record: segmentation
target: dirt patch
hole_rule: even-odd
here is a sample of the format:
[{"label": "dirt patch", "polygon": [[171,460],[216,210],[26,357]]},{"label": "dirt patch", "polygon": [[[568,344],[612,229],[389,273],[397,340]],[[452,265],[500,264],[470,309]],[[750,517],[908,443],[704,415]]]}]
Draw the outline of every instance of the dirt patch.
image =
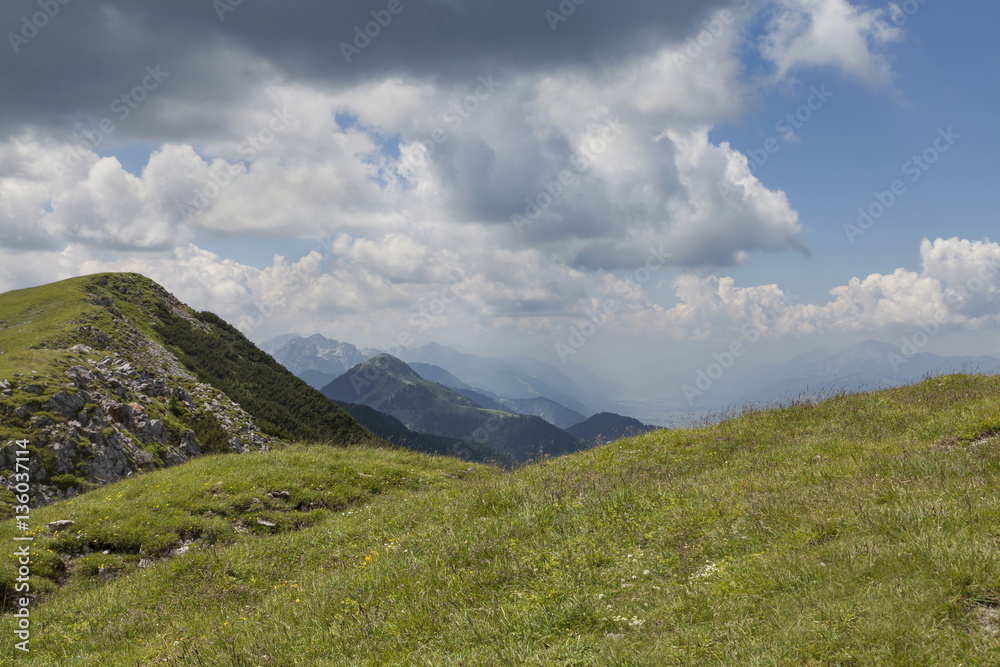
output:
[{"label": "dirt patch", "polygon": [[996,636],[1000,633],[1000,608],[993,606],[986,606],[978,605],[973,610],[973,614],[979,626],[983,632],[989,635]]},{"label": "dirt patch", "polygon": [[950,452],[956,449],[965,449],[969,451],[974,451],[982,447],[994,445],[1000,438],[1000,434],[991,432],[982,435],[974,440],[970,441],[961,439],[955,436],[950,436],[941,441],[935,448],[940,451]]}]

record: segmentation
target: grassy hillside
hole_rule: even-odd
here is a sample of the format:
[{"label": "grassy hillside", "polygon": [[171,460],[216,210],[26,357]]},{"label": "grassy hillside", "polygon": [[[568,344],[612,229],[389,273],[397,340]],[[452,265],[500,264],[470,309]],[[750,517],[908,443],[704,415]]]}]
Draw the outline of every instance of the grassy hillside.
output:
[{"label": "grassy hillside", "polygon": [[203,312],[194,314],[194,323],[173,313],[158,303],[156,332],[168,346],[179,351],[178,358],[204,382],[220,389],[257,419],[263,430],[274,436],[286,439],[328,440],[339,443],[355,443],[372,440],[372,436],[334,403],[279,364],[269,355],[260,350],[236,329],[212,313]]},{"label": "grassy hillside", "polygon": [[[17,438],[31,441],[34,481],[46,486],[36,488],[35,500],[120,479],[144,466],[161,467],[204,452],[266,448],[269,437],[343,444],[385,444],[315,390],[283,368],[232,327],[211,313],[196,313],[152,281],[138,274],[99,274],[0,295],[0,452]],[[0,458],[0,479],[12,473],[13,456]],[[0,489],[0,516],[6,516],[11,495]]]},{"label": "grassy hillside", "polygon": [[[307,448],[261,455],[195,461],[40,510],[35,522],[75,516],[82,536],[108,535],[129,546],[162,520],[178,531],[189,517],[223,518],[213,543],[195,541],[186,555],[120,576],[101,585],[90,564],[73,563],[65,588],[45,595],[33,612],[33,653],[20,664],[41,665],[499,665],[996,665],[1000,600],[1000,378],[950,376],[905,388],[749,414],[703,429],[654,432],[507,474],[457,461],[382,450]],[[232,535],[221,528],[256,511],[251,496],[260,498],[276,528]],[[62,533],[37,545],[64,554],[73,535]],[[288,486],[290,500],[279,502],[260,494]],[[0,633],[10,638],[14,619],[4,617]],[[336,484],[347,487],[335,500],[323,495]],[[8,544],[13,528],[5,522],[0,528]]]},{"label": "grassy hillside", "polygon": [[612,413],[603,412],[593,416],[566,429],[571,434],[583,442],[592,444],[602,442],[606,442],[644,433],[656,429],[635,419]]}]

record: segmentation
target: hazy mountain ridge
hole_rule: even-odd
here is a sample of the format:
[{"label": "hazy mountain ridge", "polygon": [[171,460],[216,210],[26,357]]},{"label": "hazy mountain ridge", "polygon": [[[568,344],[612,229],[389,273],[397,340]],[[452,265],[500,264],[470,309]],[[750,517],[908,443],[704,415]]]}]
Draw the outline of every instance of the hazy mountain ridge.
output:
[{"label": "hazy mountain ridge", "polygon": [[551,365],[524,357],[502,358],[487,357],[465,353],[434,343],[430,343],[421,347],[400,351],[400,358],[407,363],[414,362],[432,364],[441,367],[477,391],[483,391],[514,399],[537,398],[548,398],[580,414],[592,414],[596,411],[589,406],[599,407],[608,405],[607,392],[597,391],[591,387],[608,387],[607,382],[592,375],[589,383],[578,382]]},{"label": "hazy mountain ridge", "polygon": [[566,429],[570,433],[583,442],[593,445],[635,436],[655,430],[656,427],[644,424],[638,420],[611,413],[606,412],[595,415],[584,421]]},{"label": "hazy mountain ridge", "polygon": [[345,373],[351,368],[379,354],[378,350],[367,348],[358,348],[352,344],[326,338],[319,333],[305,338],[296,334],[286,334],[261,343],[260,347],[269,353],[290,371],[315,388],[320,389],[334,379]]},{"label": "hazy mountain ridge", "polygon": [[461,393],[423,378],[402,361],[384,353],[358,365],[323,389],[323,394],[338,402],[360,403],[395,417],[412,431],[455,438],[469,444],[485,445],[518,461],[524,461],[538,455],[558,455],[580,449],[580,444],[575,437],[538,417],[488,409]]},{"label": "hazy mountain ridge", "polygon": [[476,390],[447,371],[435,365],[415,362],[408,365],[422,377],[452,389],[463,395],[472,399],[487,409],[506,410],[517,414],[538,416],[559,428],[564,429],[583,421],[586,417],[546,397],[514,399],[483,390]]}]

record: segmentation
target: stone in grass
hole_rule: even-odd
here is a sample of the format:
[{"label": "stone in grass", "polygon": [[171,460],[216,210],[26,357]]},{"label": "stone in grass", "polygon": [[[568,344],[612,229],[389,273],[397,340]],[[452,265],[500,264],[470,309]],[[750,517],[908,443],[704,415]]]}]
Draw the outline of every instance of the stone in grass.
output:
[{"label": "stone in grass", "polygon": [[278,491],[272,492],[268,495],[273,499],[286,499],[290,497],[290,493],[287,491]]},{"label": "stone in grass", "polygon": [[103,583],[108,583],[121,575],[121,569],[118,568],[101,565],[98,572],[99,580]]},{"label": "stone in grass", "polygon": [[264,520],[265,519],[256,519],[257,523],[262,526],[269,528],[273,528],[276,527],[276,524],[272,522]]},{"label": "stone in grass", "polygon": [[54,533],[59,532],[66,529],[75,523],[71,520],[58,520],[46,524],[49,530]]},{"label": "stone in grass", "polygon": [[145,451],[136,451],[134,458],[137,465],[142,466],[146,466],[152,464],[154,457],[153,453]]}]

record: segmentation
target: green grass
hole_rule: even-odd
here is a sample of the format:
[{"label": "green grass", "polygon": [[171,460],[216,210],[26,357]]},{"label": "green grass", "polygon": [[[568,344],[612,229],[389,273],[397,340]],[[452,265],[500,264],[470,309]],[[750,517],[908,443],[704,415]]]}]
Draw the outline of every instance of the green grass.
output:
[{"label": "green grass", "polygon": [[0,378],[11,379],[15,373],[26,373],[25,369],[32,369],[41,376],[53,374],[63,366],[69,355],[65,350],[55,349],[73,344],[75,330],[97,316],[102,309],[84,301],[87,293],[84,281],[74,279],[29,289],[0,293]]},{"label": "green grass", "polygon": [[[1000,439],[1000,378],[949,376],[906,388],[748,414],[706,428],[657,432],[506,473],[449,459],[375,449],[294,448],[269,454],[205,459],[135,479],[35,512],[35,524],[76,512],[77,528],[117,546],[107,557],[126,574],[109,583],[98,583],[99,565],[72,564],[67,580],[44,594],[32,613],[32,653],[18,662],[29,665],[521,665],[996,665],[1000,641],[985,624],[1000,603]],[[309,499],[304,507],[267,506],[276,532],[230,533],[222,529],[251,508],[247,496],[278,486]],[[141,571],[129,564],[137,543],[190,531],[197,516],[203,533],[187,555]],[[73,544],[67,533],[41,545],[59,554]],[[13,618],[0,620],[0,636],[12,637]],[[120,535],[108,537],[107,513],[117,521]],[[0,539],[8,540],[14,529],[5,522]],[[44,578],[48,555],[35,564]],[[225,494],[206,494],[216,484]]]},{"label": "green grass", "polygon": [[[154,282],[138,274],[112,273],[76,278],[43,286],[0,294],[0,379],[15,380],[14,395],[0,398],[0,443],[23,438],[36,441],[37,432],[29,428],[30,419],[39,416],[66,423],[64,416],[42,411],[49,398],[63,390],[77,392],[66,373],[71,366],[117,353],[139,370],[147,370],[169,381],[170,385],[192,392],[194,382],[165,373],[166,363],[146,349],[149,340],[172,351],[191,374],[222,392],[248,412],[262,432],[284,439],[333,443],[339,445],[382,442],[354,421],[349,415],[254,346],[240,332],[211,313],[197,313],[168,300],[166,292]],[[228,435],[204,409],[196,416],[176,400],[169,404],[155,399],[147,407],[148,416],[163,421],[176,442],[188,428],[193,429],[203,450],[211,453],[229,450]],[[162,446],[136,444],[154,455],[153,466],[162,467]],[[39,455],[49,475],[56,476],[53,453],[47,450]],[[114,395],[105,382],[97,381],[89,390],[94,394]],[[93,347],[93,354],[77,354],[68,350],[78,342]],[[23,386],[33,382],[45,388],[39,396],[25,392]],[[10,516],[9,500],[0,494],[0,517]],[[29,418],[18,418],[15,411],[22,406],[30,412]],[[94,486],[82,479],[75,486],[83,488]],[[73,481],[64,475],[59,482],[68,486]],[[104,438],[111,435],[110,425],[104,429]]]}]

